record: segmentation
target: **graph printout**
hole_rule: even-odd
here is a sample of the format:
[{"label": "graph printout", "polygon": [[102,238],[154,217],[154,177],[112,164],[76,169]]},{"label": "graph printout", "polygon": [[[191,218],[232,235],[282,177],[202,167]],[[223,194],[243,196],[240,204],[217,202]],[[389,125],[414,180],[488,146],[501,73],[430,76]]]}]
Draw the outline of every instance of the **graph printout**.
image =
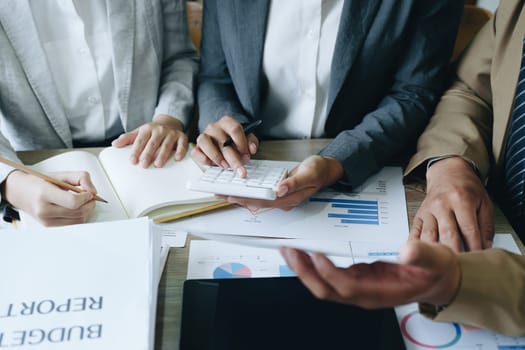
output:
[{"label": "graph printout", "polygon": [[456,323],[450,323],[434,322],[419,314],[417,304],[411,304],[396,308],[396,312],[401,330],[407,350],[441,349],[460,350],[525,350],[525,337],[511,337]]},{"label": "graph printout", "polygon": [[[289,268],[277,249],[253,247],[207,240],[192,240],[190,244],[187,279],[236,278],[277,277],[288,277],[295,276],[295,273]],[[332,261],[339,266],[345,267],[353,264],[353,259],[349,257],[331,257]]]},{"label": "graph printout", "polygon": [[291,211],[285,211],[278,209],[263,209],[253,213],[244,208],[238,207],[230,208],[177,221],[172,224],[180,230],[197,233],[215,233],[250,236],[357,241],[403,243],[409,235],[408,222],[404,187],[402,181],[402,170],[398,167],[385,167],[353,192],[338,192],[329,190],[318,192]]}]

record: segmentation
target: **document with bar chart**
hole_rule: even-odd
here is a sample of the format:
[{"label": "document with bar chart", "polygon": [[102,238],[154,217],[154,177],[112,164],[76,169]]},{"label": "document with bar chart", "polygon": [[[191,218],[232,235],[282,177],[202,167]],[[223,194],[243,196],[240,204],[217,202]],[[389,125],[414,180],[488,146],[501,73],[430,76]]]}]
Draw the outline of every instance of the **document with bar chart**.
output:
[{"label": "document with bar chart", "polygon": [[291,211],[283,211],[279,209],[263,210],[253,213],[244,208],[236,207],[209,213],[178,221],[171,224],[191,233],[216,233],[249,236],[267,237],[341,240],[371,242],[386,242],[401,243],[405,241],[409,233],[404,187],[402,181],[402,170],[398,167],[385,167],[354,191],[345,193],[327,190],[319,192]]}]

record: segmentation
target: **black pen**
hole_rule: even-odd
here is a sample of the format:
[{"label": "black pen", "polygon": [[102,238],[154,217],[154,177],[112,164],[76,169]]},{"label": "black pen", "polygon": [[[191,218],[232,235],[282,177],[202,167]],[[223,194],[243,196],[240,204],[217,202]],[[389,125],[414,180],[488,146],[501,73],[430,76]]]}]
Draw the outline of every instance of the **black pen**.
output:
[{"label": "black pen", "polygon": [[5,222],[12,223],[16,223],[16,221],[20,221],[20,217],[19,212],[8,204],[7,204],[3,207],[2,214],[2,218]]},{"label": "black pen", "polygon": [[[244,125],[243,126],[243,131],[245,134],[245,135],[249,134],[252,131],[258,126],[262,123],[262,120],[256,120],[252,122]],[[229,138],[224,142],[223,147],[226,147],[234,145],[234,143],[233,139]]]}]

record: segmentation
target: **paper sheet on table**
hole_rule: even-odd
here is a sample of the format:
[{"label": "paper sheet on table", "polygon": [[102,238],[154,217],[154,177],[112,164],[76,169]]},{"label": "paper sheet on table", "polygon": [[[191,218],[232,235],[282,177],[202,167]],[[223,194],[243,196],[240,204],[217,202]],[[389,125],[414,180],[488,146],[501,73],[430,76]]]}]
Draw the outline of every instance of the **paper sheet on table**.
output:
[{"label": "paper sheet on table", "polygon": [[262,210],[255,214],[243,208],[230,208],[192,218],[180,220],[171,224],[179,229],[192,233],[209,232],[249,236],[354,241],[402,243],[407,239],[409,230],[404,187],[402,181],[402,172],[400,167],[386,167],[366,181],[364,185],[352,192],[344,193],[327,190],[317,193],[289,212],[278,209]]},{"label": "paper sheet on table", "polygon": [[341,267],[347,267],[355,263],[382,260],[394,262],[398,259],[398,251],[393,251],[391,246],[374,244],[366,242],[331,241],[318,241],[295,239],[256,239],[263,242],[256,243],[254,239],[249,239],[250,243],[259,244],[259,246],[250,246],[239,244],[244,237],[240,237],[237,243],[228,243],[211,240],[192,240],[190,244],[190,250],[188,262],[188,279],[211,278],[268,277],[284,277],[295,276],[294,272],[289,268],[279,252],[276,248],[284,243],[290,246],[314,249],[316,245],[325,252],[335,252],[336,255],[326,255],[334,264]]},{"label": "paper sheet on table", "polygon": [[310,253],[317,252],[334,257],[349,257],[359,262],[366,262],[380,260],[396,261],[399,255],[400,246],[396,244],[388,243],[349,241],[321,240],[299,239],[290,239],[280,238],[276,239],[270,238],[252,237],[211,233],[199,233],[193,235],[206,239],[221,242],[257,248],[265,248],[278,250],[281,247],[288,247],[300,249]]},{"label": "paper sheet on table", "polygon": [[31,349],[153,349],[155,319],[157,304],[160,243],[160,238],[152,232],[147,218],[49,228],[33,227],[24,231],[4,230],[0,233],[0,271],[4,288],[0,288],[0,347]]},{"label": "paper sheet on table", "polygon": [[[251,247],[208,240],[192,240],[190,244],[187,279],[234,278],[280,277],[289,277],[296,275],[286,264],[278,250],[274,249]],[[351,265],[353,262],[351,258],[346,257],[330,257],[336,265],[344,267]]]},{"label": "paper sheet on table", "polygon": [[153,231],[162,236],[162,245],[172,247],[181,248],[185,246],[187,238],[187,232],[176,229],[172,225],[168,223],[160,224],[152,223]]}]

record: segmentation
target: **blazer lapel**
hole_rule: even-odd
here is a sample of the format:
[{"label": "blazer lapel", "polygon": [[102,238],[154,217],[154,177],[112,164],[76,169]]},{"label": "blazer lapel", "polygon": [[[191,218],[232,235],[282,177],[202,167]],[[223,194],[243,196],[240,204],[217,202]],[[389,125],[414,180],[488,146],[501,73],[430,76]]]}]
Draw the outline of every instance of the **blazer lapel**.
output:
[{"label": "blazer lapel", "polygon": [[340,90],[366,37],[369,28],[380,4],[380,0],[369,0],[365,1],[357,0],[345,0],[344,3],[333,56],[332,63],[331,77],[328,95],[327,108],[328,114]]},{"label": "blazer lapel", "polygon": [[108,12],[108,20],[110,27],[112,41],[113,59],[113,65],[120,115],[121,120],[125,130],[127,131],[127,124],[129,108],[129,101],[132,76],[134,53],[135,25],[136,21],[135,0],[106,0]]},{"label": "blazer lapel", "polygon": [[4,0],[0,2],[0,21],[25,73],[28,81],[33,91],[49,121],[66,147],[72,147],[72,138],[67,118],[60,101],[58,93],[48,66],[45,53],[41,44],[28,0]]},{"label": "blazer lapel", "polygon": [[262,64],[264,43],[269,6],[269,0],[259,0],[253,1],[239,0],[235,0],[231,2],[234,7],[230,13],[232,13],[232,21],[235,21],[235,29],[238,36],[237,40],[235,40],[233,53],[240,56],[240,59],[236,61],[248,66],[238,68],[239,73],[244,74],[242,81],[246,82],[246,87],[244,92],[247,96],[246,102],[251,105],[245,107],[250,113],[255,113],[259,110],[261,93],[261,86]]}]

